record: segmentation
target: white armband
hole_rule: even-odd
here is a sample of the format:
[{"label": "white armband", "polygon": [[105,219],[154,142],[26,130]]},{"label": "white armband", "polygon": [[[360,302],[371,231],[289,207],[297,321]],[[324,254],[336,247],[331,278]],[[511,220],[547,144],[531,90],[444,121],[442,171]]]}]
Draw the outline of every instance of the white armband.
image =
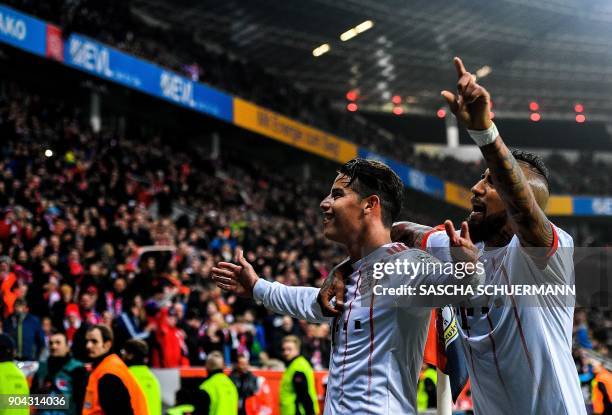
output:
[{"label": "white armband", "polygon": [[467,129],[468,133],[475,143],[480,147],[493,143],[499,134],[497,128],[493,122],[491,126],[486,130],[473,130]]}]

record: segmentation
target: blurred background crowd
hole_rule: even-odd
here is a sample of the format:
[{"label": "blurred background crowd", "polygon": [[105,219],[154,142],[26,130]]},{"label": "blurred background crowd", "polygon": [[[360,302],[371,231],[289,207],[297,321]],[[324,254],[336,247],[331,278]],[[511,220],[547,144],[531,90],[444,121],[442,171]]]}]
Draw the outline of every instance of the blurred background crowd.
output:
[{"label": "blurred background crowd", "polygon": [[[211,352],[220,351],[228,364],[243,356],[252,367],[282,369],[281,339],[292,334],[302,339],[303,353],[317,371],[328,367],[330,351],[329,327],[272,314],[254,303],[222,292],[209,279],[210,268],[220,260],[230,261],[239,246],[261,277],[291,285],[319,286],[344,253],[323,238],[318,203],[328,192],[334,170],[325,165],[326,176],[305,177],[278,167],[293,164],[291,156],[274,164],[231,146],[222,151],[211,147],[209,137],[230,141],[247,133],[212,124],[197,132],[206,136],[205,142],[190,141],[173,130],[182,118],[157,123],[132,112],[106,108],[100,130],[93,127],[84,101],[74,97],[95,89],[112,94],[111,86],[98,87],[80,78],[78,91],[66,97],[56,91],[40,89],[37,79],[25,77],[0,80],[0,330],[14,338],[18,360],[46,360],[49,337],[54,330],[65,332],[75,359],[86,361],[85,334],[89,326],[103,323],[115,332],[114,347],[118,352],[129,338],[143,339],[149,346],[149,364],[159,368],[202,366]],[[331,132],[441,178],[470,187],[483,172],[483,162],[465,162],[451,156],[417,152],[410,140],[396,140],[378,119],[335,110],[326,98],[297,85],[281,75],[223,50],[209,47],[175,28],[160,29],[135,18],[128,1],[109,1],[102,8],[97,1],[9,1],[5,3],[63,26],[66,33],[77,31],[303,122]],[[574,356],[588,402],[595,364],[611,362],[612,312],[606,307],[576,309],[574,332]],[[552,193],[612,195],[612,166],[587,149],[573,159],[554,151],[545,158],[551,173]],[[428,199],[415,192],[407,192],[404,219],[435,226],[448,216],[458,219],[464,212],[439,206],[444,202]],[[576,246],[610,247],[610,223],[591,222],[577,218],[561,223],[573,235]],[[2,45],[2,63],[20,59]]]}]

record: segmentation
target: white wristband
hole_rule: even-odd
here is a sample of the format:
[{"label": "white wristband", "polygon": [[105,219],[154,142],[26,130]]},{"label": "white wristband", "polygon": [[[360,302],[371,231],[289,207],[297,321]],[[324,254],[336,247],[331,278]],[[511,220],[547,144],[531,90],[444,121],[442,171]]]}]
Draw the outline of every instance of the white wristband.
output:
[{"label": "white wristband", "polygon": [[499,134],[497,128],[493,122],[491,126],[486,130],[473,130],[467,129],[468,133],[475,143],[480,147],[493,143]]}]

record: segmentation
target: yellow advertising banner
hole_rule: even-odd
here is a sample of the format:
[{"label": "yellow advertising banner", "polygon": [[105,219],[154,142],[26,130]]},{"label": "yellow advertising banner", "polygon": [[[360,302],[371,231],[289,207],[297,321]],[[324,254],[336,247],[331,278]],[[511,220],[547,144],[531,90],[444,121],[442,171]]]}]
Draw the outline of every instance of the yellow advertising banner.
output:
[{"label": "yellow advertising banner", "polygon": [[471,204],[470,200],[472,196],[472,194],[469,189],[451,182],[444,182],[445,190],[445,200],[450,203],[463,208],[471,209]]},{"label": "yellow advertising banner", "polygon": [[[471,205],[470,200],[472,196],[470,190],[462,186],[449,182],[445,182],[445,200],[450,203],[467,209],[471,209]],[[546,214],[553,216],[568,216],[573,214],[573,201],[571,196],[565,196],[551,195],[546,210]]]},{"label": "yellow advertising banner", "polygon": [[238,98],[234,98],[234,123],[239,126],[308,152],[318,155],[337,162],[343,163],[357,156],[357,145],[317,129],[310,127],[269,110]]},{"label": "yellow advertising banner", "polygon": [[570,196],[559,196],[551,195],[549,199],[548,204],[546,208],[546,214],[554,216],[565,216],[573,214],[573,198]]}]

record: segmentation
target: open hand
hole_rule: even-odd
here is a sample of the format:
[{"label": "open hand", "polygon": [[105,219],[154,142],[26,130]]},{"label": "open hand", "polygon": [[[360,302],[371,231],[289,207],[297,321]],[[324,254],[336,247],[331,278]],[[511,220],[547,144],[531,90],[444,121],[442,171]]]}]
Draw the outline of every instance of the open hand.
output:
[{"label": "open hand", "polygon": [[236,251],[236,262],[241,265],[225,262],[219,262],[216,266],[211,269],[212,278],[221,289],[234,293],[239,296],[248,298],[252,298],[253,294],[253,288],[259,278],[251,265],[244,258],[242,249],[238,248]]},{"label": "open hand", "polygon": [[[343,312],[346,287],[345,284],[345,279],[349,276],[352,269],[350,266],[348,258],[347,259],[332,269],[332,270],[325,280],[319,292],[317,299],[322,311],[323,315],[329,317],[335,317],[339,315]],[[335,298],[335,304],[331,305],[332,298]]]}]

